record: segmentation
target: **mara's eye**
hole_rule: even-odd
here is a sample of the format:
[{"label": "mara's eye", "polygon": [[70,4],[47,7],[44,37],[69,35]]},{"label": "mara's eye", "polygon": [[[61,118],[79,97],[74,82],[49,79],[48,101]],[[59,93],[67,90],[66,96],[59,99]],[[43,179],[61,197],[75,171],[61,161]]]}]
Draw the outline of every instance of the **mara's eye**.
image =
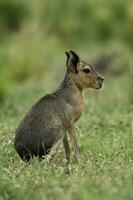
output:
[{"label": "mara's eye", "polygon": [[84,68],[83,71],[86,73],[90,73],[92,71],[88,68]]}]

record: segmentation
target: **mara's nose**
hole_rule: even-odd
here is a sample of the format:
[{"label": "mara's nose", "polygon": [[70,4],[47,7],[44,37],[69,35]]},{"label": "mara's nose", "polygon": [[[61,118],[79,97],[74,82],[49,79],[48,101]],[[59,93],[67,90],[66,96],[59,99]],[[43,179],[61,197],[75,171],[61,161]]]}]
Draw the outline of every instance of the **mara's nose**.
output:
[{"label": "mara's nose", "polygon": [[104,81],[104,77],[103,76],[99,76],[97,79],[101,81]]}]

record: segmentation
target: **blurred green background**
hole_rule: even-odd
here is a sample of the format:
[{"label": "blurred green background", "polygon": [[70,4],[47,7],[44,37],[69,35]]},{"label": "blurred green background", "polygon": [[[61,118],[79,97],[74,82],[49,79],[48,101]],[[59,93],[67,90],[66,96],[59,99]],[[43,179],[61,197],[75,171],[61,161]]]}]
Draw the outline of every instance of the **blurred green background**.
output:
[{"label": "blurred green background", "polygon": [[[133,69],[132,65],[133,61],[133,1],[129,0],[61,0],[0,0],[0,200],[35,200],[39,199],[46,200],[64,199],[65,200],[119,200],[133,200],[133,119]],[[75,165],[75,161],[72,152],[70,167],[69,165],[70,174],[68,175],[67,168],[63,165],[64,151],[60,149],[52,163],[48,164],[45,159],[41,162],[34,160],[30,166],[21,161],[13,146],[14,137],[16,128],[25,114],[30,108],[39,98],[55,89],[62,82],[66,68],[65,65],[66,60],[65,51],[70,49],[74,50],[80,55],[82,59],[95,66],[98,71],[105,77],[104,86],[101,90],[86,90],[85,95],[85,109],[81,118],[76,126],[79,144],[81,159],[79,165]],[[70,139],[70,146],[72,151],[72,145]]]},{"label": "blurred green background", "polygon": [[50,74],[62,75],[65,64],[65,58],[64,51],[72,49],[79,53],[84,58],[93,65],[98,57],[105,53],[116,52],[119,54],[118,58],[113,61],[112,66],[118,68],[122,71],[127,71],[131,67],[133,46],[133,1],[113,0],[105,1],[107,0],[81,0],[77,1],[65,0],[52,1],[46,0],[28,0],[30,1],[22,0],[1,0],[0,3],[0,102],[3,102],[14,84],[22,84],[27,80],[44,78]]}]

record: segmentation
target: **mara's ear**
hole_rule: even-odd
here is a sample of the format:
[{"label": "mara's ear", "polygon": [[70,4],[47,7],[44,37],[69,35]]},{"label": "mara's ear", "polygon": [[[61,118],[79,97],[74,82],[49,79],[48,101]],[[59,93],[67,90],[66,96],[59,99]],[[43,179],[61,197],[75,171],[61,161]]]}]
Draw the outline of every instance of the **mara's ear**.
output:
[{"label": "mara's ear", "polygon": [[69,52],[65,52],[66,56],[67,56],[66,65],[67,67],[69,62],[70,57],[70,53]]},{"label": "mara's ear", "polygon": [[79,61],[79,57],[74,51],[70,50],[70,54],[69,52],[65,52],[65,53],[67,56],[67,60],[66,64],[68,69],[72,72],[78,73],[76,72],[78,72],[77,67],[77,65]]}]

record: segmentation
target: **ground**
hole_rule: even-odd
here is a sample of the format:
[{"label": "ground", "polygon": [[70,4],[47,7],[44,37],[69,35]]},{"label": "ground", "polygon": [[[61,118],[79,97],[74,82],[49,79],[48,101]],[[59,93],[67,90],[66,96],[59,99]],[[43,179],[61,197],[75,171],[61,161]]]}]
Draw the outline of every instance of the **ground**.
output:
[{"label": "ground", "polygon": [[104,87],[100,90],[85,90],[85,109],[83,114],[76,126],[80,148],[80,161],[78,165],[76,164],[72,152],[70,165],[67,168],[62,161],[64,157],[64,149],[60,148],[56,156],[51,163],[48,163],[44,160],[40,162],[34,158],[33,162],[30,165],[22,162],[16,153],[13,146],[13,141],[16,128],[24,115],[34,102],[35,102],[43,95],[55,88],[56,83],[54,82],[50,85],[48,81],[43,80],[26,82],[21,86],[13,86],[8,98],[1,107],[0,112],[0,185],[0,200],[9,199],[24,200],[34,200],[38,199],[43,200],[47,199],[51,200],[55,199],[74,200],[109,200],[116,199],[118,200],[133,199],[133,192],[132,188],[133,184],[133,114],[133,106],[132,102],[133,98],[132,91],[128,76],[124,75],[125,76],[105,77],[105,82]]}]

